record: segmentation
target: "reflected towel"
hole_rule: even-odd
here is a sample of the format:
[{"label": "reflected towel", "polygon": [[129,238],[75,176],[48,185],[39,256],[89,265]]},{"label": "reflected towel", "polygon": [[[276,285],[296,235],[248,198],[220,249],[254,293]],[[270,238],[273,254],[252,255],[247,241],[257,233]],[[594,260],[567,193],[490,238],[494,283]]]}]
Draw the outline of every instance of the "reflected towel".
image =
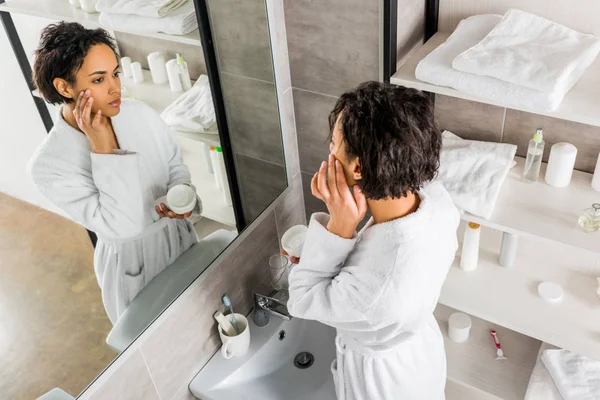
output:
[{"label": "reflected towel", "polygon": [[538,355],[537,362],[534,368],[529,382],[524,400],[563,400],[562,396],[561,396],[548,371],[541,360],[542,355],[545,350],[551,349],[555,349],[555,347],[546,343],[542,343]]},{"label": "reflected towel", "polygon": [[564,350],[545,350],[542,356],[542,360],[560,393],[565,400],[596,400],[600,399],[600,362],[563,349]]},{"label": "reflected towel", "polygon": [[216,120],[214,106],[212,99],[211,91],[207,75],[202,75],[191,89],[182,95],[164,110],[161,116],[164,121],[175,130],[187,132],[200,132],[213,133],[217,134],[216,127]]},{"label": "reflected towel", "polygon": [[189,0],[99,0],[96,6],[97,11],[102,13],[121,14],[126,14],[157,18],[166,16]]},{"label": "reflected towel", "polygon": [[476,75],[456,70],[452,66],[453,60],[460,54],[480,42],[503,18],[499,15],[477,15],[462,20],[450,37],[441,45],[433,51],[418,64],[415,73],[417,79],[439,86],[450,87],[492,103],[514,108],[523,108],[540,112],[547,112],[556,111],[566,93],[556,92],[548,93],[524,87],[490,77]]},{"label": "reflected towel", "polygon": [[184,5],[165,17],[161,18],[157,18],[135,15],[116,14],[104,12],[100,14],[99,20],[100,24],[109,29],[120,31],[134,31],[148,33],[156,33],[160,32],[175,35],[186,35],[198,28],[197,20],[194,6],[192,2],[188,1]]},{"label": "reflected towel", "polygon": [[492,214],[502,185],[512,164],[518,146],[510,144],[464,140],[448,131],[444,131],[442,149],[440,155],[440,166],[436,180],[441,182],[449,193],[455,205],[460,209],[481,217],[490,218]]},{"label": "reflected towel", "polygon": [[568,92],[575,84],[584,72],[596,58],[600,49],[600,39],[593,35],[583,34],[538,16],[520,10],[512,9],[507,12],[500,22],[481,42],[467,50],[454,59],[452,65],[455,69],[472,74],[488,76],[518,85],[545,92]]}]

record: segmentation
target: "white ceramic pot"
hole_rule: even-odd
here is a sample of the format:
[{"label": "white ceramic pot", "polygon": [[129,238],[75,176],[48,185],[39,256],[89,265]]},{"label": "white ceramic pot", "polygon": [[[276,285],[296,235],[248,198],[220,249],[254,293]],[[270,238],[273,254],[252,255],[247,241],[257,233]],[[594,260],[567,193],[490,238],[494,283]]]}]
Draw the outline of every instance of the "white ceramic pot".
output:
[{"label": "white ceramic pot", "polygon": [[98,0],[80,0],[82,10],[88,13],[97,13],[96,6]]}]

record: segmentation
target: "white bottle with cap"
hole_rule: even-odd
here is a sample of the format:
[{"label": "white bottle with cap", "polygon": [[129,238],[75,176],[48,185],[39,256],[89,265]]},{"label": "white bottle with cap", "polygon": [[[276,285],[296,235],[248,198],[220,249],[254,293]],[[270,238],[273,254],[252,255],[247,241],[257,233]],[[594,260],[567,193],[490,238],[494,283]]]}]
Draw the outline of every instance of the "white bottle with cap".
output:
[{"label": "white bottle with cap", "polygon": [[180,77],[176,59],[172,59],[166,62],[166,66],[167,74],[170,87],[172,92],[179,93],[183,92],[183,88]]},{"label": "white bottle with cap", "polygon": [[591,185],[593,189],[599,192],[600,192],[600,155],[599,153],[598,157],[593,177]]},{"label": "white bottle with cap", "polygon": [[545,178],[547,184],[554,187],[565,187],[569,185],[571,180],[577,154],[577,149],[573,144],[562,142],[552,145],[550,153]]},{"label": "white bottle with cap", "polygon": [[151,73],[152,79],[155,84],[163,84],[168,82],[168,77],[166,67],[166,61],[164,56],[159,52],[153,52],[147,56],[149,68]]},{"label": "white bottle with cap", "polygon": [[218,164],[219,173],[221,180],[221,187],[223,192],[224,200],[227,205],[232,205],[232,200],[229,186],[228,181],[222,148],[217,146],[216,149]]},{"label": "white bottle with cap", "polygon": [[182,85],[184,91],[187,91],[191,89],[192,85],[189,71],[188,66],[184,59],[181,55],[177,53],[176,55],[177,59],[177,63],[178,71]]},{"label": "white bottle with cap", "polygon": [[216,146],[210,146],[210,156],[213,168],[215,178],[215,182],[218,189],[220,189],[223,187],[222,184],[221,172],[217,153],[216,148]]},{"label": "white bottle with cap", "polygon": [[471,271],[477,268],[478,262],[480,235],[480,225],[470,221],[465,231],[460,262],[460,268],[466,271]]}]

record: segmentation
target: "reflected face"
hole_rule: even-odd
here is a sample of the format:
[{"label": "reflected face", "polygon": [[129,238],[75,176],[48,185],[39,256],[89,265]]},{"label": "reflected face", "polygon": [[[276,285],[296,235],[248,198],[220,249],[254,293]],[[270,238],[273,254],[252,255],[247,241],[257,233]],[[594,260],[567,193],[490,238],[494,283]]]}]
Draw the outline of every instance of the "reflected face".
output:
[{"label": "reflected face", "polygon": [[110,47],[103,44],[91,47],[83,62],[82,66],[76,75],[76,82],[73,87],[73,91],[76,99],[80,92],[89,89],[94,100],[92,108],[92,113],[96,113],[101,110],[103,116],[110,117],[117,115],[120,111],[121,97],[121,84],[119,66],[116,56]]},{"label": "reflected face", "polygon": [[341,126],[341,120],[342,112],[338,116],[333,132],[330,144],[330,153],[342,164],[348,185],[352,186],[356,184],[355,176],[354,172],[356,168],[356,160],[350,161],[348,158],[346,151],[346,145],[344,141]]}]

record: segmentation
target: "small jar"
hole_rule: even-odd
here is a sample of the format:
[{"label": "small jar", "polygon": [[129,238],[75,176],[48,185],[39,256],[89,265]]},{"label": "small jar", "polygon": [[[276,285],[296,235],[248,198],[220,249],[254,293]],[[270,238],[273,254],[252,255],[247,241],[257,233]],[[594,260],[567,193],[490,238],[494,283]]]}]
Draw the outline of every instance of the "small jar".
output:
[{"label": "small jar", "polygon": [[578,223],[582,227],[584,231],[589,233],[597,231],[600,229],[600,203],[594,203],[590,208],[583,210],[579,218]]}]

